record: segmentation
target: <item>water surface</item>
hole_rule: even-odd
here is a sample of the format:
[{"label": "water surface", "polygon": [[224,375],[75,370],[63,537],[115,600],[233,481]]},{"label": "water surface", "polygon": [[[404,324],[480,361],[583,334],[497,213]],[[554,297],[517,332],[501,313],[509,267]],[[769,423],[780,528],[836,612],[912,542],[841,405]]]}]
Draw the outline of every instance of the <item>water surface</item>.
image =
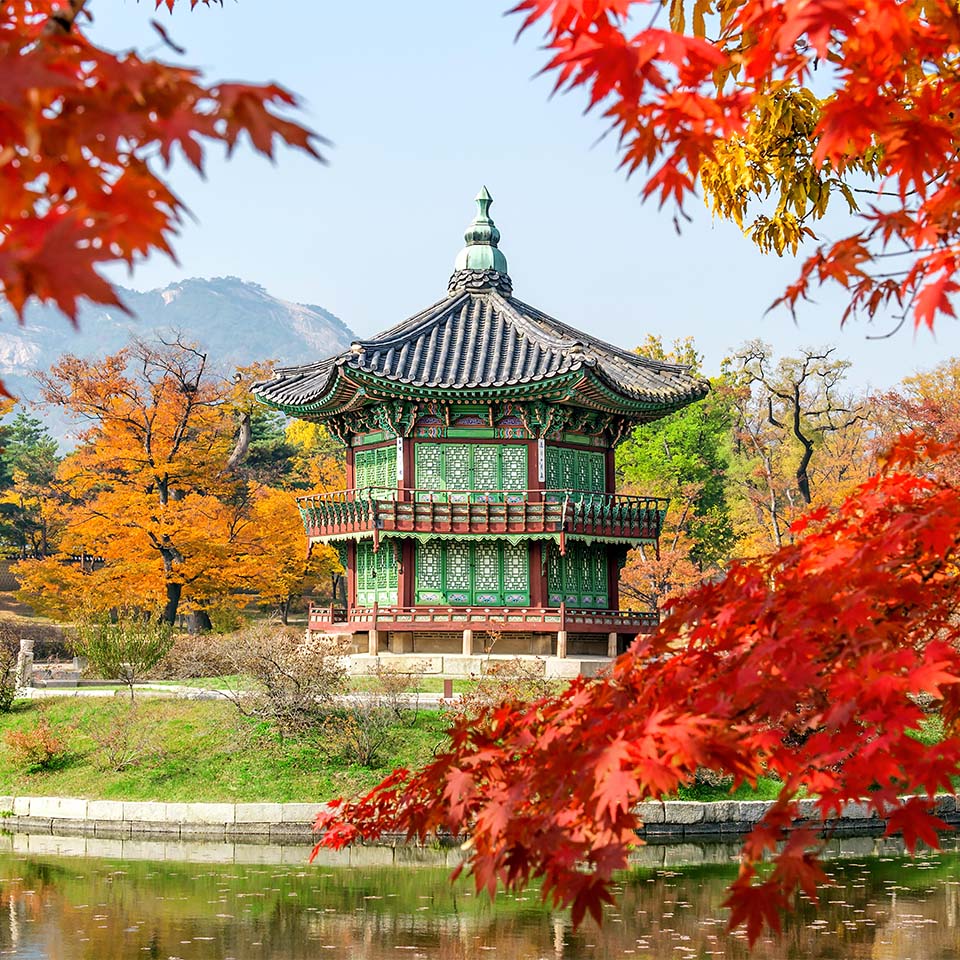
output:
[{"label": "water surface", "polygon": [[[319,958],[351,960],[521,960],[630,957],[663,960],[698,958],[870,958],[874,960],[943,960],[960,956],[960,855],[953,851],[910,859],[899,856],[888,843],[879,856],[834,860],[826,866],[836,885],[824,891],[821,908],[801,902],[779,940],[766,939],[749,952],[742,936],[726,934],[722,900],[736,867],[726,862],[671,868],[636,868],[617,888],[618,906],[599,928],[590,921],[574,933],[567,913],[542,906],[535,890],[519,896],[500,895],[494,903],[473,893],[467,881],[450,886],[447,869],[413,863],[388,867],[184,863],[0,854],[0,955],[21,958],[116,960],[139,957],[166,960],[293,960]],[[727,861],[733,848],[715,848],[712,858]]]}]

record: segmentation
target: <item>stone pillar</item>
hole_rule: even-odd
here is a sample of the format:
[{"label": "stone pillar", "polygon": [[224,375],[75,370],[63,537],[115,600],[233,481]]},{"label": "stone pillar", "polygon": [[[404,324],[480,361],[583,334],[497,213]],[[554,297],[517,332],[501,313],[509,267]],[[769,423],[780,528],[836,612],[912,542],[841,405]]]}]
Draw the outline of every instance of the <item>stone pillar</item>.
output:
[{"label": "stone pillar", "polygon": [[379,631],[375,629],[368,630],[368,654],[371,656],[378,656],[379,652]]},{"label": "stone pillar", "polygon": [[464,656],[471,656],[473,652],[473,633],[472,629],[463,629],[462,652]]},{"label": "stone pillar", "polygon": [[34,639],[21,638],[20,643],[20,648],[16,666],[15,685],[18,689],[31,686],[33,677],[34,653]]},{"label": "stone pillar", "polygon": [[615,631],[608,634],[608,645],[607,654],[609,657],[614,658],[618,655],[618,635]]},{"label": "stone pillar", "polygon": [[561,659],[565,659],[567,656],[567,630],[560,630],[557,634],[557,647],[556,656]]}]

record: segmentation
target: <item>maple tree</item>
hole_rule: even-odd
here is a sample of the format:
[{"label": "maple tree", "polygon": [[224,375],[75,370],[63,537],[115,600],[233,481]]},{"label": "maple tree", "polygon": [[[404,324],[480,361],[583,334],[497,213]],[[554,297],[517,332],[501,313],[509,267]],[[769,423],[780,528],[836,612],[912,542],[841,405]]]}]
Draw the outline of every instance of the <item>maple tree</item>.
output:
[{"label": "maple tree", "polygon": [[[640,0],[521,0],[514,9],[525,16],[523,27],[544,23],[557,89],[587,89],[590,108],[600,105],[618,137],[626,171],[648,170],[643,193],[682,205],[700,185],[709,206],[719,215],[737,222],[763,251],[797,251],[802,240],[816,239],[812,225],[826,215],[831,197],[840,195],[854,220],[854,233],[816,247],[780,300],[793,308],[818,284],[837,283],[849,294],[844,319],[859,314],[871,318],[886,311],[932,327],[937,316],[953,316],[960,248],[960,160],[954,148],[960,134],[960,87],[955,76],[955,51],[960,38],[960,21],[948,0],[906,3],[895,0],[720,0],[669,0],[661,5]],[[692,34],[685,33],[689,11]]]},{"label": "maple tree", "polygon": [[[883,472],[861,485],[835,512],[823,507],[795,525],[796,542],[758,560],[735,563],[721,581],[702,586],[674,604],[655,635],[639,639],[600,679],[577,679],[563,693],[528,704],[507,702],[475,719],[454,722],[449,746],[421,771],[397,770],[366,796],[336,805],[318,817],[322,845],[334,847],[393,831],[425,841],[435,830],[469,835],[467,861],[479,890],[521,886],[534,875],[542,876],[544,896],[571,906],[575,923],[588,912],[599,919],[614,871],[624,867],[640,821],[636,803],[665,796],[691,781],[701,765],[733,775],[737,784],[770,773],[783,782],[777,801],[745,839],[739,877],[731,887],[732,924],[745,923],[752,940],[765,922],[776,928],[796,889],[815,899],[824,876],[817,863],[817,820],[836,816],[846,802],[863,800],[914,848],[919,839],[936,846],[939,821],[928,798],[960,772],[960,620],[956,617],[960,584],[960,490],[936,471],[943,449],[937,443],[912,434],[900,440]],[[948,734],[940,743],[926,746],[913,736],[923,717],[916,695],[927,694],[941,706]],[[813,824],[795,827],[803,790],[816,799]]]},{"label": "maple tree", "polygon": [[[320,844],[334,847],[396,831],[423,840],[436,830],[468,835],[467,864],[479,889],[516,888],[541,875],[545,897],[597,918],[640,824],[636,802],[669,794],[706,766],[751,782],[766,770],[782,779],[780,798],[745,839],[739,877],[730,890],[731,921],[756,939],[765,922],[775,928],[797,889],[814,898],[825,877],[817,862],[817,823],[862,797],[909,845],[938,842],[931,798],[960,772],[960,660],[957,613],[960,500],[936,441],[910,435],[896,442],[884,471],[861,484],[834,511],[822,506],[792,524],[788,541],[768,557],[735,563],[724,578],[677,600],[658,630],[615,661],[609,677],[574,681],[566,692],[531,704],[505,703],[476,719],[453,723],[450,746],[420,772],[399,770],[368,794],[319,815]],[[850,293],[845,317],[887,311],[931,327],[939,314],[953,315],[960,203],[955,55],[960,23],[951,4],[865,0],[746,0],[693,0],[693,35],[685,35],[685,0],[659,5],[632,0],[520,0],[525,28],[545,21],[557,88],[586,88],[618,134],[627,172],[645,169],[644,193],[682,206],[700,185],[714,211],[739,223],[764,251],[796,251],[838,192],[859,221],[856,233],[816,249],[780,300],[792,308],[818,283],[838,283]],[[923,692],[941,708],[948,735],[938,744],[926,746],[913,736],[923,718],[915,698]],[[809,448],[801,444],[797,493],[810,501]],[[794,829],[803,790],[815,798],[815,823]],[[810,87],[813,69],[829,64],[819,95]],[[634,33],[632,13],[648,24]]]},{"label": "maple tree", "polygon": [[[158,172],[179,152],[196,170],[203,172],[204,143],[222,143],[230,153],[244,136],[256,151],[272,158],[277,140],[319,157],[317,136],[288,117],[298,100],[278,84],[202,83],[198,71],[140,57],[134,52],[113,53],[92,44],[82,32],[95,3],[90,0],[3,0],[0,4],[0,280],[4,295],[21,317],[28,298],[53,303],[75,322],[80,297],[126,309],[97,268],[117,261],[132,264],[156,251],[172,255],[171,243],[186,208]],[[155,5],[173,9],[176,0],[155,0]]]}]

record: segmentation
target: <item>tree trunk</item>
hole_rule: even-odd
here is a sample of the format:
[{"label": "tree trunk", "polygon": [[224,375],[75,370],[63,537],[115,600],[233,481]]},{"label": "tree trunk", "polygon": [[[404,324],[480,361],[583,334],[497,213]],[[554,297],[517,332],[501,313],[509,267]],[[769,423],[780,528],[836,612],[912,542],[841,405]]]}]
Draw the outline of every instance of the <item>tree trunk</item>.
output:
[{"label": "tree trunk", "polygon": [[212,631],[212,623],[206,609],[202,608],[198,608],[188,615],[188,632],[193,635],[203,633],[208,633]]},{"label": "tree trunk", "polygon": [[178,608],[182,593],[182,584],[168,581],[166,585],[166,594],[167,600],[161,615],[161,621],[175,627]]},{"label": "tree trunk", "polygon": [[284,602],[281,609],[281,621],[284,626],[288,625],[289,614],[293,598],[292,596],[288,596]]}]

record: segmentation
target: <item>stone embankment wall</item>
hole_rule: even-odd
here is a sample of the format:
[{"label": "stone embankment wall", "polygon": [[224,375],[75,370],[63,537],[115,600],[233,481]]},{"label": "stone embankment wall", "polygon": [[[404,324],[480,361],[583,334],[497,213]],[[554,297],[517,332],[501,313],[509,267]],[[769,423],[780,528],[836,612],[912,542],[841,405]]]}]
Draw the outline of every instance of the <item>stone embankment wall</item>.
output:
[{"label": "stone embankment wall", "polygon": [[[77,798],[31,797],[0,797],[0,828],[13,832],[116,839],[212,840],[259,843],[300,844],[313,840],[312,823],[323,803],[179,803],[91,800]],[[690,800],[641,803],[636,810],[645,823],[642,833],[647,839],[726,839],[749,831],[771,805],[769,801],[724,801],[705,803]],[[845,808],[843,816],[830,825],[835,833],[864,833],[882,831],[884,822],[869,815],[866,803],[851,803]],[[960,808],[954,795],[941,795],[937,801],[937,814],[948,823],[960,824]],[[813,816],[813,801],[801,801],[801,814]]]}]

